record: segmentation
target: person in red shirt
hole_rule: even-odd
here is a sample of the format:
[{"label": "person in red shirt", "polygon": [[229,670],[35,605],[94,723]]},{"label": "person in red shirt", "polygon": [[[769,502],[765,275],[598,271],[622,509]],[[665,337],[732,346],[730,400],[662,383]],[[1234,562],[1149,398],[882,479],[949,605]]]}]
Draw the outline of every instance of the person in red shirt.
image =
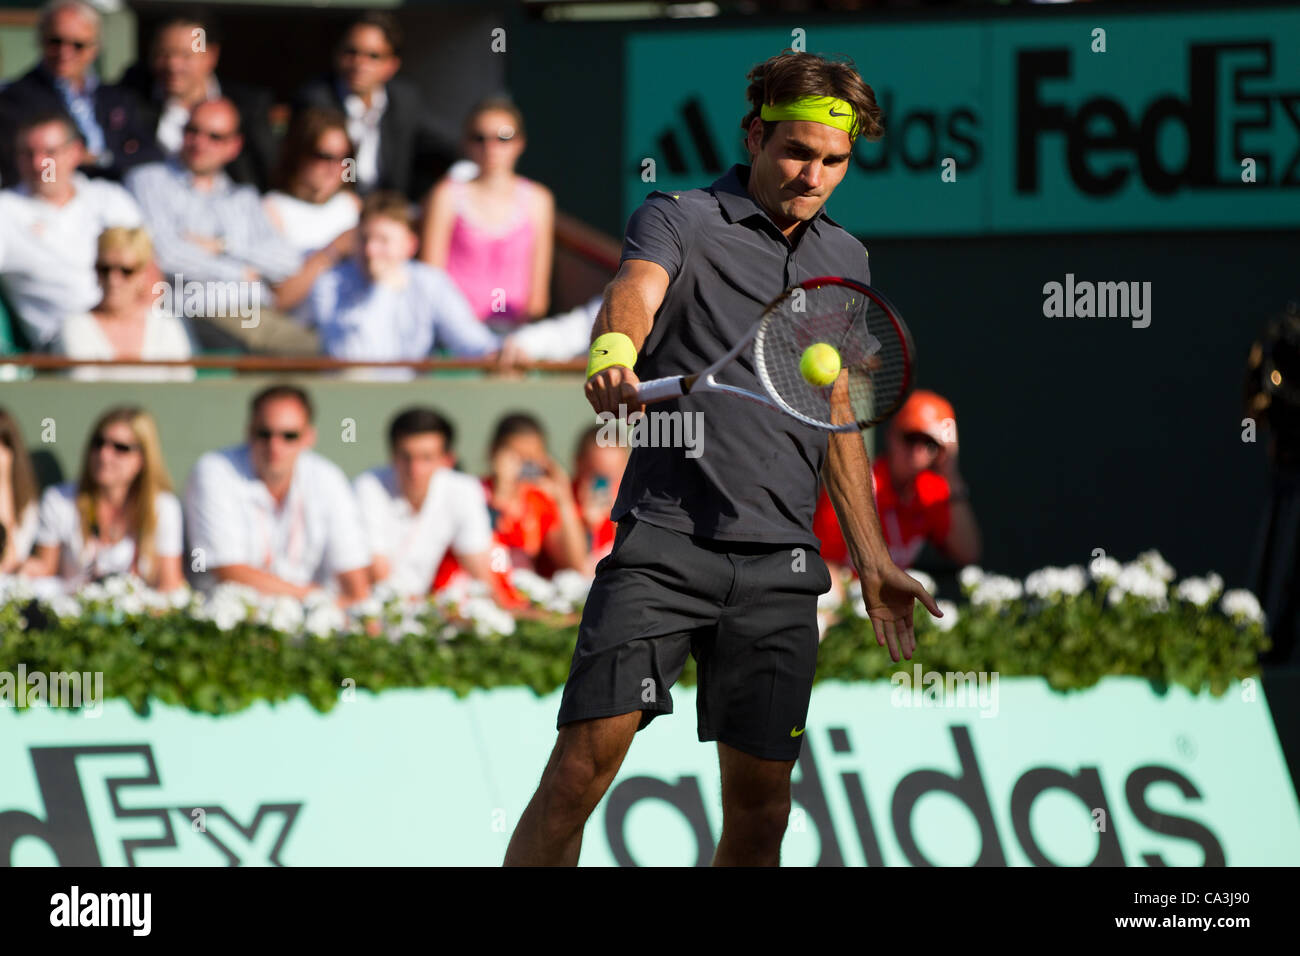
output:
[{"label": "person in red shirt", "polygon": [[[981,551],[980,535],[965,484],[957,468],[958,441],[952,404],[934,392],[918,390],[909,397],[890,423],[883,453],[877,456],[872,466],[873,493],[884,537],[894,563],[903,568],[911,567],[926,540],[960,566],[978,562]],[[827,492],[822,489],[812,527],[823,546],[820,554],[828,563],[851,566],[844,538]]]},{"label": "person in red shirt", "polygon": [[546,577],[563,568],[585,570],[587,550],[586,536],[568,475],[548,454],[542,425],[526,412],[505,415],[497,424],[491,444],[491,473],[484,481],[497,539],[509,549],[512,567],[526,567]]},{"label": "person in red shirt", "polygon": [[582,434],[575,455],[573,491],[587,536],[587,554],[585,572],[594,576],[596,564],[612,550],[617,525],[609,517],[627,462],[628,455],[626,447],[618,445],[602,445],[598,440],[604,425],[595,425]]}]

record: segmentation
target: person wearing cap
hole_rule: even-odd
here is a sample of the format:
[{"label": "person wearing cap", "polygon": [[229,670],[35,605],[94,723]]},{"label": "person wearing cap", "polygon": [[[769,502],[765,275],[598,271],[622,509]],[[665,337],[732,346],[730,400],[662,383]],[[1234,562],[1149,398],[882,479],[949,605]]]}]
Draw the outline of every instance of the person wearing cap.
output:
[{"label": "person wearing cap", "polygon": [[[915,390],[889,423],[884,452],[872,465],[873,490],[882,529],[893,561],[901,567],[911,567],[926,540],[958,565],[973,564],[980,559],[981,539],[967,489],[957,467],[958,442],[954,407],[943,397],[931,391]],[[814,520],[814,531],[822,542],[821,556],[831,564],[850,565],[848,550],[828,493],[823,489]]]},{"label": "person wearing cap", "polygon": [[[723,830],[712,859],[715,865],[777,865],[791,807],[790,776],[805,736],[818,650],[817,601],[833,581],[812,530],[819,476],[824,476],[845,526],[878,642],[896,662],[916,649],[912,622],[916,601],[941,618],[933,597],[890,559],[869,492],[869,462],[860,433],[828,435],[778,411],[721,395],[668,400],[652,413],[694,415],[708,434],[708,451],[692,458],[683,447],[633,447],[610,517],[618,523],[610,554],[599,563],[586,603],[557,719],[557,743],[506,850],[507,865],[576,865],[584,826],[618,771],[637,731],[674,708],[670,691],[691,654],[698,660],[697,738],[718,743]],[[693,372],[720,358],[751,329],[766,302],[803,280],[832,274],[869,284],[869,263],[864,245],[832,219],[824,207],[850,169],[854,141],[884,134],[875,94],[850,63],[789,50],[755,66],[747,76],[750,108],[740,123],[751,164],[736,164],[707,188],[651,192],[628,221],[619,268],[594,322],[585,394],[596,413],[622,416],[640,408],[635,387],[640,381]],[[753,366],[743,360],[726,369],[730,385],[762,391]]]}]

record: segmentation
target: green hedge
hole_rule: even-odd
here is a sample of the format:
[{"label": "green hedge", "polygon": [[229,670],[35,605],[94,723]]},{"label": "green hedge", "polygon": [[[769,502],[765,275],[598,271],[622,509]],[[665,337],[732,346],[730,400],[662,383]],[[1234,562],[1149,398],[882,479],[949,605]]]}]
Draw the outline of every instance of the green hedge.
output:
[{"label": "green hedge", "polygon": [[[37,604],[0,605],[0,672],[16,673],[21,662],[29,673],[103,672],[105,699],[125,698],[137,713],[147,714],[152,700],[210,714],[234,713],[259,700],[280,701],[301,693],[321,712],[337,704],[342,686],[376,691],[401,687],[446,687],[461,696],[476,688],[524,685],[541,695],[553,691],[565,681],[577,632],[574,615],[542,615],[518,621],[511,636],[479,638],[455,621],[457,632],[448,639],[449,626],[394,640],[357,635],[293,638],[262,624],[240,623],[228,630],[176,611],[124,615],[88,608],[81,619],[42,613]],[[914,658],[895,665],[876,642],[870,622],[844,607],[820,647],[817,680],[877,681],[920,662],[926,671],[995,672],[1002,676],[1039,675],[1059,691],[1088,687],[1109,674],[1148,678],[1159,691],[1172,683],[1221,696],[1232,682],[1257,674],[1256,656],[1269,645],[1261,625],[1176,599],[1162,612],[1129,595],[1113,605],[1104,600],[1104,591],[1089,590],[1077,596],[1013,601],[997,606],[962,605],[955,625],[941,630],[919,606],[916,617],[918,645]],[[689,661],[681,682],[695,683],[694,660]]]}]

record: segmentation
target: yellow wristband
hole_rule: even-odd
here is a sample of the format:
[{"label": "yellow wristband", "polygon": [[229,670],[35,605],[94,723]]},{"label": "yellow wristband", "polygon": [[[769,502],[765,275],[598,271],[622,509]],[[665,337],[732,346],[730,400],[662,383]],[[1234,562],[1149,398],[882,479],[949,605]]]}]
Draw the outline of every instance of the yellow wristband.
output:
[{"label": "yellow wristband", "polygon": [[609,367],[617,365],[634,368],[637,358],[637,350],[628,336],[618,332],[609,332],[598,336],[591,346],[587,371],[587,378]]}]

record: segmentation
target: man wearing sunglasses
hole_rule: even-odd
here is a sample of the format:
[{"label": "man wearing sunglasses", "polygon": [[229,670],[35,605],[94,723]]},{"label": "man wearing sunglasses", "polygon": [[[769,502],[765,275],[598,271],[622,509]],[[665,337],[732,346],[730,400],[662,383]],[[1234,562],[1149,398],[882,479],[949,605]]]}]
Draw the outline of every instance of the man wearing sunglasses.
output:
[{"label": "man wearing sunglasses", "polygon": [[[301,256],[271,224],[256,188],[235,183],[224,170],[242,150],[240,116],[232,101],[221,99],[199,103],[184,127],[181,151],[175,159],[141,166],[129,173],[125,183],[140,205],[155,244],[157,261],[165,281],[174,284],[173,302],[184,302],[198,340],[206,348],[235,348],[262,354],[319,355],[319,340],[316,334],[275,309],[275,286],[298,273],[303,266]],[[202,314],[191,314],[193,281],[205,292]],[[240,301],[231,304],[225,292],[219,302],[213,291],[233,287]]]},{"label": "man wearing sunglasses", "polygon": [[271,385],[252,398],[245,444],[203,454],[189,475],[184,498],[184,512],[191,559],[201,558],[202,566],[192,568],[197,586],[206,590],[222,582],[237,582],[267,594],[302,598],[320,588],[335,592],[341,607],[368,597],[371,553],[358,502],[343,470],[313,450],[316,436],[312,404],[306,392],[292,385]]},{"label": "man wearing sunglasses", "polygon": [[232,101],[240,114],[243,148],[225,169],[236,183],[252,184],[264,192],[269,186],[276,155],[276,143],[268,120],[273,98],[266,89],[221,78],[217,72],[223,45],[218,23],[213,18],[188,12],[166,20],[155,32],[147,61],[142,59],[127,69],[120,83],[132,89],[141,100],[141,119],[157,140],[157,159],[175,156],[181,151],[185,126],[193,109],[202,102],[225,98]]},{"label": "man wearing sunglasses", "polygon": [[294,112],[310,107],[340,110],[348,117],[348,134],[357,147],[357,189],[362,194],[377,190],[395,190],[416,202],[456,160],[456,152],[432,126],[418,90],[395,76],[401,65],[401,33],[394,18],[386,12],[367,12],[349,25],[336,51],[334,71],[303,86],[294,98]]},{"label": "man wearing sunglasses", "polygon": [[15,140],[22,185],[0,191],[0,281],[17,314],[20,329],[31,348],[45,351],[61,330],[65,317],[90,311],[101,299],[95,268],[98,236],[104,229],[114,226],[136,227],[141,224],[141,210],[122,186],[103,179],[89,179],[77,170],[85,151],[71,119],[60,111],[32,116],[19,127]]},{"label": "man wearing sunglasses", "polygon": [[[916,390],[890,421],[883,455],[876,457],[872,467],[873,490],[882,530],[893,560],[901,568],[911,567],[927,541],[960,566],[978,562],[981,551],[980,536],[967,489],[957,467],[957,431],[953,407],[945,398],[931,391]],[[847,548],[828,495],[823,491],[814,520],[814,532],[822,542],[822,557],[830,563],[848,565]]]},{"label": "man wearing sunglasses", "polygon": [[78,0],[56,0],[43,9],[38,25],[42,56],[37,66],[0,92],[0,117],[9,116],[8,123],[0,122],[0,143],[5,144],[0,162],[0,181],[11,186],[21,178],[9,145],[15,127],[38,114],[61,110],[72,118],[85,145],[83,172],[119,180],[127,169],[149,157],[152,139],[140,118],[138,101],[132,92],[121,87],[102,83],[94,66],[100,47],[100,16],[93,6]]}]

